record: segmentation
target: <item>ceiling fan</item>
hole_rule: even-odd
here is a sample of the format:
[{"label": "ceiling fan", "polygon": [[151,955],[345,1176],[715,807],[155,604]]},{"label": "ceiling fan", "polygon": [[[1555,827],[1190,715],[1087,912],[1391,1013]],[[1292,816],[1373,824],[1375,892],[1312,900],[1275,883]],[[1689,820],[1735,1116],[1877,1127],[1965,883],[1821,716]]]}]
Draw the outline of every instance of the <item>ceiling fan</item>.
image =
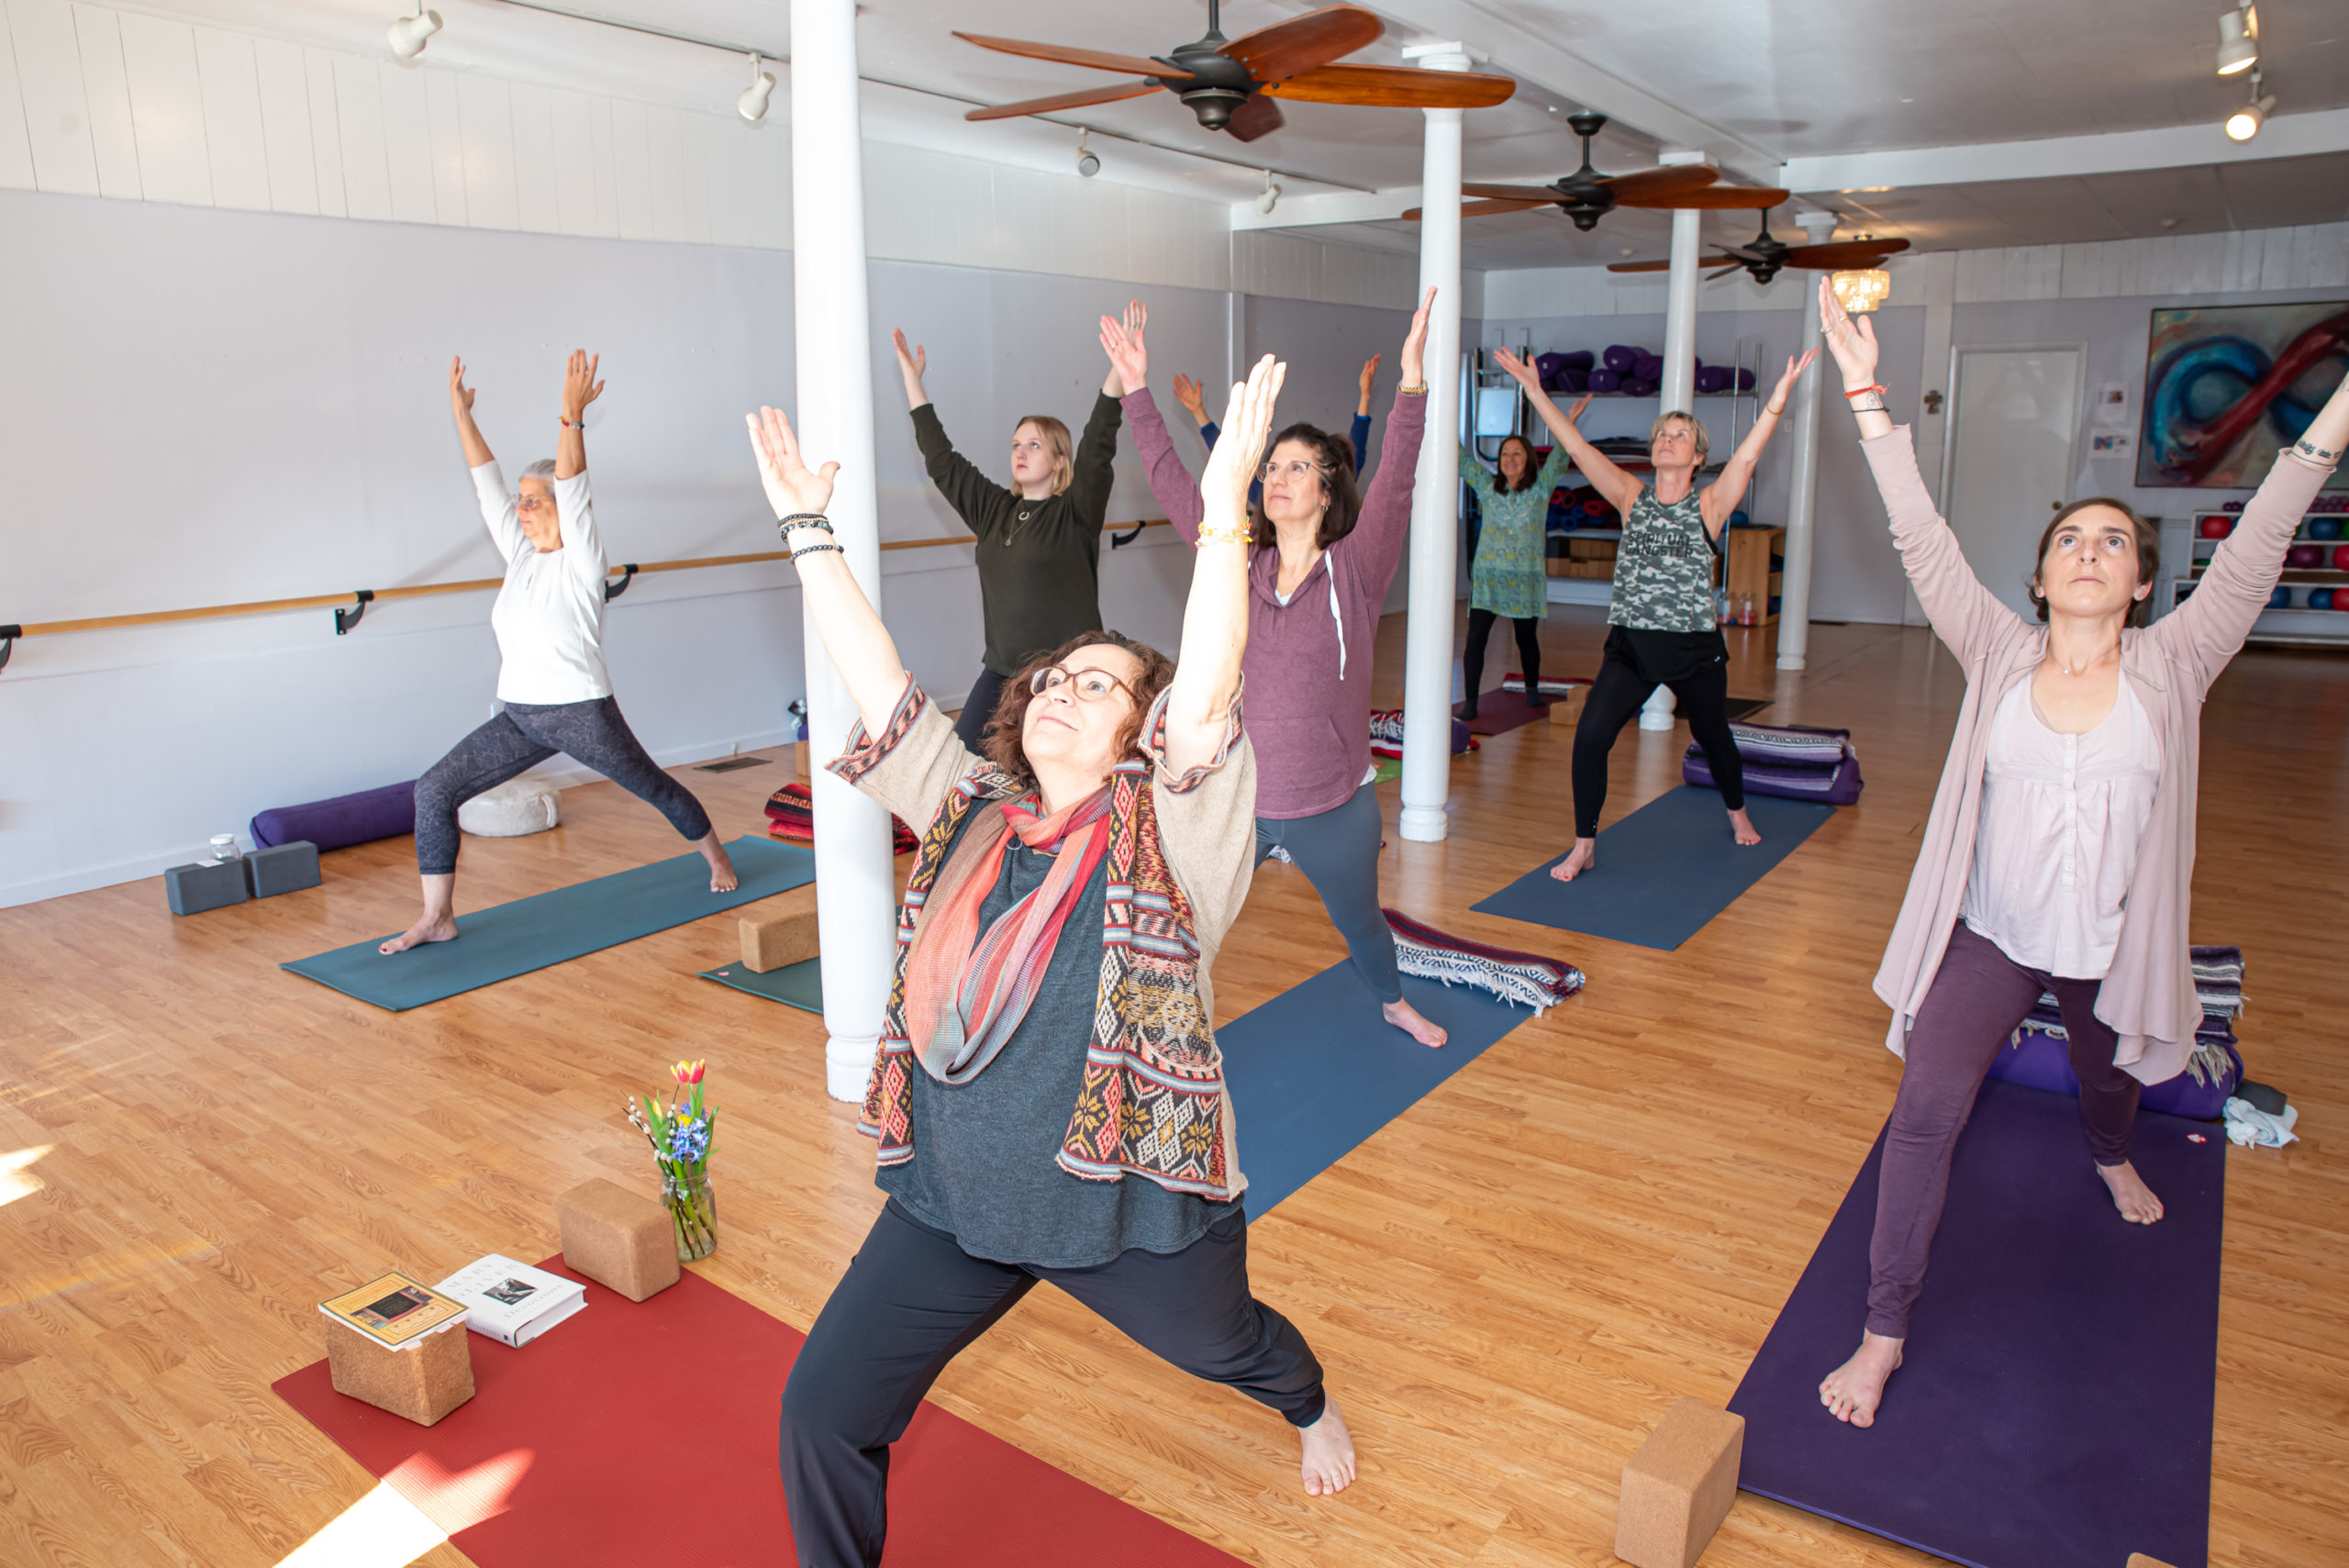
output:
[{"label": "ceiling fan", "polygon": [[964,118],[975,121],[1030,116],[1147,95],[1162,89],[1174,94],[1207,129],[1227,131],[1244,143],[1277,130],[1285,121],[1275,98],[1337,104],[1405,107],[1488,107],[1508,99],[1517,84],[1508,76],[1332,62],[1378,39],[1384,25],[1370,12],[1345,4],[1327,6],[1229,40],[1219,31],[1219,0],[1209,0],[1207,35],[1159,56],[1146,58],[957,31],[954,36],[995,51],[1140,75],[1142,80],[973,110]]},{"label": "ceiling fan", "polygon": [[[1613,177],[1598,174],[1590,161],[1590,140],[1609,121],[1604,114],[1583,112],[1568,117],[1568,124],[1583,140],[1583,161],[1578,171],[1546,186],[1519,186],[1463,183],[1463,195],[1476,198],[1463,205],[1463,217],[1487,216],[1555,205],[1582,230],[1591,230],[1601,217],[1618,206],[1673,209],[1767,208],[1788,199],[1788,193],[1779,189],[1718,184],[1719,171],[1703,164],[1671,165]],[[1419,220],[1422,209],[1413,208],[1401,215],[1408,220]]]},{"label": "ceiling fan", "polygon": [[[1866,238],[1839,242],[1789,246],[1769,234],[1767,210],[1764,212],[1759,235],[1742,247],[1713,246],[1722,256],[1704,263],[1708,271],[1721,272],[1742,265],[1758,283],[1766,284],[1785,268],[1835,271],[1872,268],[1887,257],[1909,250],[1910,242],[1904,239]],[[1669,270],[1669,261],[1615,262],[1608,270],[1618,272],[1651,272]]]}]

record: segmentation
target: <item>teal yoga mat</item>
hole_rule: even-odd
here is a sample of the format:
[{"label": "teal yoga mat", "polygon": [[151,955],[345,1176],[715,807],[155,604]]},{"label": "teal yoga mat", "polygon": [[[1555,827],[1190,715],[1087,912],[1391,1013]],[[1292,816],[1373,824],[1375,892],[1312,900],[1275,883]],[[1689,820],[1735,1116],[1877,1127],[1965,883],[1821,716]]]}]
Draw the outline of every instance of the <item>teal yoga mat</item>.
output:
[{"label": "teal yoga mat", "polygon": [[280,966],[391,1012],[406,1010],[763,899],[815,880],[814,856],[808,849],[745,835],[726,846],[741,882],[731,894],[710,893],[706,862],[695,852],[458,917],[459,938],[384,956],[376,948],[390,933]]},{"label": "teal yoga mat", "polygon": [[1774,868],[1832,815],[1834,808],[1819,803],[1749,795],[1745,807],[1764,842],[1745,848],[1734,844],[1719,792],[1683,784],[1642,806],[1598,834],[1597,867],[1567,884],[1551,878],[1550,868],[1564,859],[1563,852],[1474,906],[1476,911],[1670,951],[1684,943]]},{"label": "teal yoga mat", "polygon": [[819,959],[812,959],[763,973],[753,972],[739,962],[699,973],[699,976],[745,993],[774,1001],[820,1016],[823,1010]]}]

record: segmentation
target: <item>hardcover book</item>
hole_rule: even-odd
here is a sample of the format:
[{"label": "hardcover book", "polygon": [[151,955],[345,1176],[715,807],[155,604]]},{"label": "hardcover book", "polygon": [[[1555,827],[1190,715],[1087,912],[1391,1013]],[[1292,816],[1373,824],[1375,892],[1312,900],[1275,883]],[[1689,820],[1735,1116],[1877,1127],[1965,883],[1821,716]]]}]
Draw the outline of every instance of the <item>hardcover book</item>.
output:
[{"label": "hardcover book", "polygon": [[361,1332],[378,1343],[393,1350],[406,1350],[426,1335],[468,1315],[465,1304],[398,1273],[392,1273],[317,1305],[323,1315]]},{"label": "hardcover book", "polygon": [[585,1307],[584,1285],[497,1254],[484,1256],[440,1282],[437,1289],[462,1303],[470,1329],[518,1349]]}]

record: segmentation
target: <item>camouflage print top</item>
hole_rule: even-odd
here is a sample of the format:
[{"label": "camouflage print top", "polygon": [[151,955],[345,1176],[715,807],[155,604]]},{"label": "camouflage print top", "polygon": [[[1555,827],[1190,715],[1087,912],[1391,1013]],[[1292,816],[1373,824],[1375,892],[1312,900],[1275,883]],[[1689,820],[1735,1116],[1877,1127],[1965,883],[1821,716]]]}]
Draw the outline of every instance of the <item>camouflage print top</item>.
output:
[{"label": "camouflage print top", "polygon": [[1626,520],[1618,550],[1609,616],[1609,624],[1641,629],[1697,633],[1717,629],[1712,567],[1715,545],[1705,528],[1697,490],[1670,506],[1659,502],[1652,478],[1646,481]]}]

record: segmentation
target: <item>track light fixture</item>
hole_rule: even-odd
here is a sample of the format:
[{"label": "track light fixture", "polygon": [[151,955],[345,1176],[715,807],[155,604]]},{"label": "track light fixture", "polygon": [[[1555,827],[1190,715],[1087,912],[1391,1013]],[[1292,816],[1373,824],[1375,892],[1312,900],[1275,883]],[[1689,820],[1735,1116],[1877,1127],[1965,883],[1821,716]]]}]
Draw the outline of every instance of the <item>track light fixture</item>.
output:
[{"label": "track light fixture", "polygon": [[1265,170],[1264,174],[1264,185],[1254,204],[1261,214],[1270,215],[1274,210],[1282,194],[1282,187],[1273,180],[1271,170]]},{"label": "track light fixture", "polygon": [[2221,39],[2216,61],[2217,73],[2222,77],[2237,74],[2256,65],[2259,56],[2256,8],[2246,0],[2238,8],[2221,13],[2219,21]]},{"label": "track light fixture", "polygon": [[443,28],[442,20],[437,12],[420,6],[415,15],[395,20],[387,29],[389,47],[395,57],[401,60],[411,60],[424,50],[427,40]]},{"label": "track light fixture", "polygon": [[2250,77],[2251,101],[2229,116],[2224,124],[2225,134],[2232,139],[2240,142],[2249,141],[2258,134],[2267,115],[2272,112],[2276,103],[2274,95],[2261,94],[2261,72],[2254,66]]},{"label": "track light fixture", "polygon": [[776,82],[774,75],[763,70],[763,56],[753,51],[750,56],[752,74],[751,85],[739,96],[737,103],[738,113],[746,123],[757,125],[764,118]]},{"label": "track light fixture", "polygon": [[1087,142],[1089,130],[1081,129],[1076,149],[1075,166],[1080,177],[1090,178],[1097,174],[1101,166],[1099,158],[1090,150]]}]

